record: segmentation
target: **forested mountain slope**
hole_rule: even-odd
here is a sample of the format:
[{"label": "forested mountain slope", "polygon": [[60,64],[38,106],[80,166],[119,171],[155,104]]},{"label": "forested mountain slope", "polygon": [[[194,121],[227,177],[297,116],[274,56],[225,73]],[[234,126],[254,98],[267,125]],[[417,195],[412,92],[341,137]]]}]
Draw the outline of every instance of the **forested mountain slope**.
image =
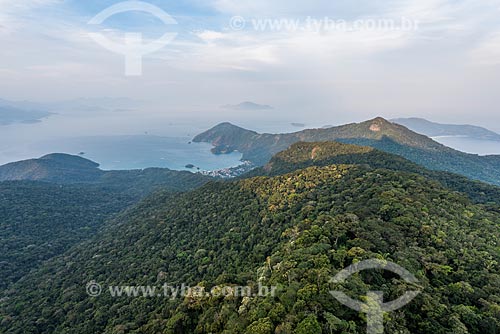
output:
[{"label": "forested mountain slope", "polygon": [[313,166],[326,166],[334,164],[351,164],[368,166],[372,168],[380,168],[415,173],[437,181],[446,188],[466,194],[474,203],[500,205],[500,187],[477,181],[474,181],[460,175],[447,172],[429,170],[400,156],[380,151],[368,146],[360,146],[335,142],[300,142],[294,144],[288,149],[277,154],[263,167],[257,168],[241,177],[246,178],[260,176],[274,176]]},{"label": "forested mountain slope", "polygon": [[[212,182],[194,191],[174,196],[168,194],[152,196],[110,224],[97,237],[74,248],[16,284],[0,298],[1,331],[11,333],[292,333],[306,334],[327,333],[366,333],[366,322],[362,315],[341,305],[328,292],[333,289],[344,289],[354,297],[365,295],[368,290],[382,290],[389,301],[411,288],[396,277],[377,271],[353,277],[342,287],[330,285],[331,277],[347,266],[361,260],[375,258],[390,260],[404,267],[417,277],[422,292],[411,304],[385,317],[385,333],[497,333],[500,329],[500,213],[470,202],[465,196],[442,187],[439,183],[417,174],[371,167],[366,164],[315,166],[272,177],[263,176],[231,182]],[[106,289],[111,285],[146,285],[161,286],[165,283],[205,286],[249,285],[255,288],[259,283],[277,288],[275,296],[249,298],[197,295],[182,298],[144,297],[112,297]],[[86,292],[87,283],[96,280],[104,289],[100,297],[89,297]]]},{"label": "forested mountain slope", "polygon": [[500,156],[478,156],[457,151],[440,144],[425,136],[416,133],[400,125],[392,123],[382,118],[378,118],[358,124],[349,124],[337,127],[322,129],[310,129],[294,133],[282,134],[261,134],[240,128],[228,123],[223,123],[195,137],[194,142],[208,142],[214,145],[213,153],[225,153],[237,150],[241,152],[244,160],[248,160],[258,165],[264,165],[271,159],[273,155],[286,149],[296,142],[308,142],[335,141],[373,147],[386,152],[396,154],[432,170],[446,171],[462,175],[475,180],[479,180],[500,186]]},{"label": "forested mountain slope", "polygon": [[192,190],[206,183],[210,178],[196,174],[160,169],[148,169],[141,171],[130,171],[108,172],[103,175],[101,183],[55,184],[47,182],[15,181],[0,182],[0,278],[0,289],[4,289],[11,284],[52,257],[61,254],[80,241],[93,237],[102,226],[112,217],[154,191],[161,190],[168,193]]},{"label": "forested mountain slope", "polygon": [[98,168],[99,164],[84,158],[77,156],[56,153],[47,155],[37,159],[31,159],[7,164],[0,167],[0,181],[26,180],[33,181],[42,181],[64,183],[92,182],[99,178],[104,172]]},{"label": "forested mountain slope", "polygon": [[163,188],[167,187],[172,190],[183,191],[194,188],[210,180],[211,178],[200,174],[196,174],[186,171],[177,171],[164,168],[151,168],[136,170],[124,170],[106,171],[99,169],[99,164],[81,157],[65,154],[55,153],[39,158],[15,162],[0,166],[0,181],[40,181],[61,184],[86,184],[123,192],[132,193],[137,196],[146,194],[157,188]]},{"label": "forested mountain slope", "polygon": [[24,181],[26,182],[0,182],[0,278],[0,289],[5,289],[12,283],[19,279],[51,257],[61,254],[73,245],[94,235],[107,219],[138,200],[130,195],[114,193],[101,189],[91,190],[83,186],[57,185]]}]

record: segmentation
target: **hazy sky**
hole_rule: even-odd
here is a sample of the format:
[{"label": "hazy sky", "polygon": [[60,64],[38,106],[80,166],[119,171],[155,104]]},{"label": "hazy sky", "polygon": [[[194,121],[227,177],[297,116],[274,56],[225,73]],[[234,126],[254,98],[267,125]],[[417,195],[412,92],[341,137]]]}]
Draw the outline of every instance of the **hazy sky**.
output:
[{"label": "hazy sky", "polygon": [[[296,115],[326,122],[360,120],[379,115],[387,117],[423,116],[437,121],[477,123],[498,129],[500,96],[500,0],[194,0],[148,1],[169,14],[178,24],[166,25],[151,15],[139,12],[118,14],[97,26],[87,25],[88,21],[102,10],[121,1],[97,0],[0,0],[0,98],[48,101],[80,97],[123,96],[153,101],[166,110],[205,109],[217,114],[217,106],[249,100],[275,106],[274,117]],[[91,39],[87,33],[104,31],[107,37],[121,43],[126,32],[139,32],[152,41],[168,31],[178,33],[175,40],[157,52],[144,57],[142,77],[124,76],[124,56],[106,50]],[[416,23],[413,28],[382,29],[366,26],[380,19]],[[285,20],[300,24],[279,29],[256,29],[255,23],[267,19]],[[337,22],[335,28],[312,29],[305,22]],[[366,25],[353,29],[349,28],[360,22]]]}]

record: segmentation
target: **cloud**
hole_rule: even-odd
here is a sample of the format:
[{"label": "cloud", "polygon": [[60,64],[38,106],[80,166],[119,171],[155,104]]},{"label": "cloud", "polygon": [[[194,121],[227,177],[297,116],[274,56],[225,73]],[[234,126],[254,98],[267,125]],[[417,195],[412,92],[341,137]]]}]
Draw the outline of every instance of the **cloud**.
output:
[{"label": "cloud", "polygon": [[30,14],[32,11],[41,7],[62,3],[62,0],[25,0],[21,1],[11,0],[0,0],[0,25],[2,28],[0,32],[7,33],[5,32],[11,33],[16,30],[34,23],[26,18],[25,15]]},{"label": "cloud", "polygon": [[[360,0],[354,3],[348,0],[331,1],[319,0],[179,0],[185,7],[179,14],[162,5],[180,24],[175,27],[157,26],[155,32],[148,31],[155,23],[127,25],[127,20],[120,20],[120,28],[134,30],[143,29],[146,36],[154,37],[165,28],[179,30],[177,39],[160,51],[144,57],[143,78],[124,78],[124,58],[100,47],[86,36],[90,29],[107,30],[107,36],[122,43],[124,32],[111,22],[95,27],[88,27],[85,22],[96,13],[82,2],[75,9],[67,2],[52,0],[24,1],[0,0],[0,43],[10,46],[0,54],[3,79],[0,90],[24,98],[33,93],[48,98],[63,94],[86,95],[107,93],[111,94],[156,97],[180,105],[195,102],[200,105],[211,103],[216,110],[230,95],[236,101],[250,99],[286,107],[289,112],[293,110],[316,110],[320,113],[333,110],[366,113],[370,111],[400,113],[442,110],[463,111],[483,100],[483,106],[500,103],[493,89],[475,89],[488,81],[488,87],[498,87],[500,74],[489,68],[499,62],[499,0]],[[253,27],[251,19],[299,19],[303,22],[308,16],[320,20],[326,16],[352,24],[357,20],[389,19],[399,21],[402,17],[419,22],[418,30],[378,29],[331,30],[285,29],[259,31]],[[229,28],[232,15],[242,15],[247,21],[246,29],[236,31]],[[207,10],[198,16],[193,16],[192,3],[198,3]],[[460,80],[464,75],[471,80]]]},{"label": "cloud", "polygon": [[64,1],[62,0],[25,0],[21,1],[15,0],[0,0],[0,8],[4,8],[8,7],[11,8],[35,8],[46,5],[51,4],[60,3]]},{"label": "cloud", "polygon": [[[195,68],[205,65],[211,68],[233,68],[259,71],[257,66],[261,64],[264,70],[268,65],[280,66],[288,63],[292,66],[296,65],[292,58],[304,57],[311,62],[321,60],[329,63],[352,57],[370,57],[379,53],[401,49],[410,46],[421,38],[423,32],[415,30],[360,29],[356,30],[311,31],[306,29],[288,29],[257,31],[255,24],[256,20],[265,19],[268,12],[274,15],[270,18],[294,20],[291,14],[300,12],[302,16],[332,7],[321,1],[316,1],[305,3],[301,1],[266,1],[255,0],[249,1],[215,0],[212,5],[222,13],[249,15],[254,15],[254,18],[247,16],[247,28],[243,31],[223,31],[206,30],[196,34],[206,45],[191,45],[193,49],[185,51],[200,55],[201,63]],[[376,15],[370,15],[354,16],[350,13],[346,13],[346,24],[350,26],[360,19],[385,19],[392,20],[397,23],[403,19],[435,24],[448,20],[449,10],[445,0],[423,0],[416,5],[398,1],[391,1],[392,6],[379,6]],[[322,20],[324,16],[318,16],[312,19]],[[300,24],[305,24],[303,19]]]},{"label": "cloud", "polygon": [[[261,16],[271,17],[286,16],[329,15],[329,16],[340,15],[345,15],[354,13],[367,13],[375,11],[378,6],[373,4],[380,2],[369,0],[361,0],[357,1],[354,7],[351,1],[335,1],[313,0],[306,1],[296,0],[275,0],[271,1],[265,0],[208,0],[218,12],[234,15]],[[390,7],[397,1],[391,0],[386,0],[385,4]]]},{"label": "cloud", "polygon": [[215,31],[207,30],[205,30],[194,34],[201,39],[206,42],[212,42],[221,39],[223,39],[227,36],[224,33]]}]

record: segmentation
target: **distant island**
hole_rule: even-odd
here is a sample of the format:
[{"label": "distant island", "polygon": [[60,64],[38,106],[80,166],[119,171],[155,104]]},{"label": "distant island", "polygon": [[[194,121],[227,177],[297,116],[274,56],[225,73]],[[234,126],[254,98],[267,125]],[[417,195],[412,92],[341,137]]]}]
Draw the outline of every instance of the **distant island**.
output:
[{"label": "distant island", "polygon": [[416,132],[430,137],[449,136],[462,136],[479,140],[483,140],[500,141],[500,134],[494,132],[482,127],[471,125],[465,125],[443,124],[433,122],[420,118],[400,118],[398,119],[393,119],[392,122],[402,125]]},{"label": "distant island", "polygon": [[0,125],[8,125],[18,123],[28,124],[37,123],[41,122],[44,119],[54,114],[46,111],[34,110],[26,110],[7,105],[0,105]]},{"label": "distant island", "polygon": [[260,104],[248,101],[238,104],[234,105],[230,105],[232,104],[222,106],[222,109],[226,109],[240,111],[250,111],[267,110],[271,110],[275,108],[271,107],[273,106]]}]

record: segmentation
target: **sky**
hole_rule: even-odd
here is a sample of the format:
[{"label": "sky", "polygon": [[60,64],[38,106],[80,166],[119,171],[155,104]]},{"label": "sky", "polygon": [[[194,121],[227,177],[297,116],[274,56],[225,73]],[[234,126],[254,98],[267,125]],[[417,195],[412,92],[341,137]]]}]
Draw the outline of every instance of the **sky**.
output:
[{"label": "sky", "polygon": [[[84,97],[127,97],[151,102],[151,112],[175,113],[195,111],[209,113],[212,118],[222,121],[228,114],[218,106],[249,101],[274,106],[273,111],[255,111],[254,121],[270,117],[315,123],[337,124],[380,116],[389,118],[418,116],[449,123],[473,123],[500,130],[500,93],[500,0],[194,0],[148,1],[170,17],[176,24],[167,24],[150,13],[137,11],[115,14],[99,24],[88,24],[95,15],[121,1],[99,0],[0,0],[0,98],[14,100],[51,101]],[[125,56],[108,50],[91,38],[90,33],[99,34],[118,44],[125,44],[125,36],[140,32],[144,43],[152,43],[167,32],[176,34],[174,39],[158,51],[143,56],[141,76],[125,76]],[[382,22],[391,22],[391,27],[383,26]]]}]

